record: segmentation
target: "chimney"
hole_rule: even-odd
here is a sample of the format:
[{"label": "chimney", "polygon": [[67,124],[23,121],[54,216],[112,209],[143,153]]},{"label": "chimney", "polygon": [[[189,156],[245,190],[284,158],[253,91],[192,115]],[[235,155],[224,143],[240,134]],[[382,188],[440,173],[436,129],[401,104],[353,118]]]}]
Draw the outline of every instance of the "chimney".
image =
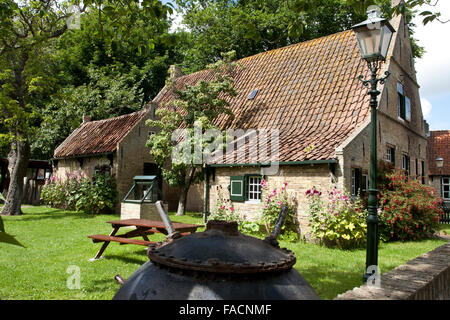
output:
[{"label": "chimney", "polygon": [[83,124],[87,122],[91,121],[91,117],[86,115],[83,115],[82,120],[82,122]]},{"label": "chimney", "polygon": [[181,77],[183,74],[180,67],[176,65],[171,65],[169,69],[169,78],[174,79]]}]

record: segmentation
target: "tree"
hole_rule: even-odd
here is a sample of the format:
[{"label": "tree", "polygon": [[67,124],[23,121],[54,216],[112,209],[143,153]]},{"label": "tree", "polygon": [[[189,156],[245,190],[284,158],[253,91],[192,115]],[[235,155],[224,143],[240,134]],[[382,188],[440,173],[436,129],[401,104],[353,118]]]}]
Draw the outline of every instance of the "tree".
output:
[{"label": "tree", "polygon": [[[150,153],[161,170],[164,178],[170,186],[177,187],[181,189],[177,211],[177,215],[183,215],[185,211],[188,193],[190,186],[199,182],[203,179],[203,173],[204,155],[208,144],[212,142],[215,137],[204,138],[204,133],[208,130],[217,129],[214,125],[214,120],[221,115],[228,115],[231,119],[234,117],[227,99],[238,94],[234,89],[233,73],[236,66],[232,61],[235,56],[235,52],[223,55],[223,59],[214,64],[209,66],[211,80],[201,80],[193,86],[187,85],[183,88],[178,88],[175,80],[169,79],[167,86],[173,97],[169,102],[161,105],[156,112],[157,120],[148,120],[147,125],[161,129],[158,133],[150,136],[147,145],[150,149]],[[218,140],[224,140],[221,135]],[[219,142],[218,147],[223,144]]]},{"label": "tree", "polygon": [[88,115],[93,121],[122,115],[139,110],[160,91],[164,84],[169,65],[174,63],[176,57],[173,49],[176,42],[176,36],[168,33],[169,25],[167,18],[153,19],[152,14],[140,8],[136,8],[120,17],[121,23],[117,22],[115,16],[102,15],[101,28],[97,12],[93,10],[86,12],[81,18],[81,28],[67,32],[58,39],[53,47],[53,69],[58,78],[57,83],[58,90],[54,93],[41,112],[43,121],[37,133],[33,136],[31,148],[32,157],[42,159],[53,157],[53,150],[72,132],[81,124],[83,115]]},{"label": "tree", "polygon": [[[224,0],[205,0],[201,1],[187,0],[178,0],[179,11],[183,16],[183,24],[187,27],[187,31],[181,32],[183,39],[178,49],[184,57],[183,66],[184,71],[189,72],[204,69],[207,64],[212,63],[220,59],[220,52],[235,50],[238,59],[262,52],[346,30],[365,19],[366,15],[365,10],[358,10],[355,6],[354,1],[346,0],[268,0],[264,1],[254,0],[242,0],[238,1]],[[391,0],[379,0],[375,2],[384,5]]]},{"label": "tree", "polygon": [[[0,121],[0,140],[10,144],[10,150],[8,156],[10,176],[10,183],[5,204],[0,214],[16,215],[21,213],[20,209],[24,177],[26,172],[30,155],[30,138],[35,132],[40,123],[40,111],[39,92],[52,89],[51,74],[45,59],[54,40],[59,38],[69,29],[67,21],[72,15],[70,5],[78,5],[78,12],[82,13],[89,9],[97,10],[100,22],[103,14],[113,17],[120,23],[121,12],[134,11],[139,5],[139,0],[118,1],[84,0],[82,6],[78,0],[69,1],[49,0],[43,1],[35,0],[16,2],[12,0],[5,0],[0,3],[0,64],[2,72],[0,76],[0,104],[1,108]],[[152,12],[155,17],[169,11],[167,6],[163,6],[160,1],[142,1],[141,6],[147,11]]]},{"label": "tree", "polygon": [[[432,7],[436,7],[440,0],[408,0],[405,2],[401,2],[393,8],[396,14],[405,14],[409,11],[413,11],[415,13],[419,12],[414,9],[424,6]],[[444,24],[450,22],[450,19],[442,20],[440,12],[434,11],[428,10],[420,11],[419,15],[423,17],[422,23],[425,25],[433,21],[437,21]]]}]

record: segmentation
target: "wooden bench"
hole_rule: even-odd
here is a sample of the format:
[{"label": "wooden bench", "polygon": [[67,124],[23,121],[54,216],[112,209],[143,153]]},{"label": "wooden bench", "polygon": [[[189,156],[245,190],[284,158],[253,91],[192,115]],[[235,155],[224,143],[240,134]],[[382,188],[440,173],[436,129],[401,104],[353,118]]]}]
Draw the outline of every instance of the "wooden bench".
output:
[{"label": "wooden bench", "polygon": [[[133,244],[145,246],[155,243],[149,240],[147,236],[156,233],[168,234],[163,221],[156,221],[141,219],[127,219],[125,220],[107,221],[107,223],[111,224],[113,228],[112,232],[108,235],[97,234],[88,236],[94,243],[103,242],[102,246],[93,259],[89,259],[92,261],[100,259],[102,254],[108,246],[110,242],[118,242],[121,244]],[[173,225],[176,231],[180,232],[183,235],[187,235],[195,232],[200,225],[178,223],[174,221]],[[115,235],[121,227],[131,227],[135,227],[137,228],[120,235]],[[142,237],[144,240],[136,239],[131,239],[137,237]]]},{"label": "wooden bench", "polygon": [[92,239],[94,243],[105,242],[113,241],[118,242],[124,244],[133,244],[147,246],[156,242],[142,240],[123,237],[117,236],[112,236],[97,234],[99,235],[89,235],[88,237]]}]

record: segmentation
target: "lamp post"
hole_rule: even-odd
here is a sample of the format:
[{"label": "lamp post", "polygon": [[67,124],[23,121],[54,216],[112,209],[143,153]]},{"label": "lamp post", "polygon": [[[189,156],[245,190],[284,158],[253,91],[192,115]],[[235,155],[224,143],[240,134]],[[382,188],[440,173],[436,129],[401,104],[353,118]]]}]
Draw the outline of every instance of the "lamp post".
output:
[{"label": "lamp post", "polygon": [[380,93],[377,89],[377,83],[384,84],[390,74],[387,70],[384,77],[378,79],[377,75],[382,62],[385,61],[392,37],[395,31],[389,21],[382,18],[379,9],[371,7],[367,12],[368,16],[367,20],[352,27],[356,36],[362,57],[367,62],[371,75],[370,79],[364,80],[362,74],[359,78],[365,87],[370,87],[368,94],[370,95],[371,121],[371,141],[370,164],[370,181],[368,203],[367,232],[366,269],[363,278],[366,283],[369,278],[378,267],[378,232],[377,197],[378,193],[376,181],[377,171],[377,108],[378,104],[377,97]]},{"label": "lamp post", "polygon": [[444,162],[444,160],[441,156],[437,156],[439,157],[435,159],[436,167],[439,168],[440,172],[440,190],[441,198],[444,198],[443,185],[443,181],[442,170]]}]

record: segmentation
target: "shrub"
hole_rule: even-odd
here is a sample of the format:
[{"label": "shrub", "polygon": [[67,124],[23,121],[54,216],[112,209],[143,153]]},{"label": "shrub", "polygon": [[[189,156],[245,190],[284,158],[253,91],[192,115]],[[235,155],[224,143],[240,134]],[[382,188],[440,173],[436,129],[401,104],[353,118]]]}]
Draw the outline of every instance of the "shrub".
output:
[{"label": "shrub", "polygon": [[113,177],[108,174],[97,174],[91,179],[87,177],[81,172],[76,171],[72,174],[67,174],[67,179],[63,181],[52,176],[50,182],[46,183],[41,192],[41,199],[47,204],[53,207],[61,208],[65,210],[70,210],[81,211],[94,214],[101,213],[114,209],[117,197],[116,183]]},{"label": "shrub", "polygon": [[429,238],[438,230],[439,225],[439,221],[442,216],[443,212],[441,205],[442,201],[431,187],[421,184],[420,180],[406,177],[402,171],[394,171],[386,175],[386,180],[385,184],[380,186],[379,202],[380,234],[382,240],[403,240],[401,241]]},{"label": "shrub", "polygon": [[261,221],[265,228],[267,234],[270,234],[274,227],[282,207],[285,206],[288,208],[286,218],[282,227],[279,239],[283,240],[294,241],[298,240],[300,235],[299,231],[298,220],[296,216],[298,203],[295,196],[289,194],[287,190],[288,183],[284,182],[281,188],[274,188],[271,192],[264,179],[261,183],[263,195],[266,195],[264,199],[264,205],[261,216]]},{"label": "shrub", "polygon": [[235,221],[238,223],[239,231],[246,234],[260,235],[260,226],[258,222],[248,221],[244,218],[241,218],[240,214],[234,208],[229,199],[225,199],[223,195],[223,190],[222,186],[217,186],[218,198],[216,207],[208,218],[208,220],[216,220]]},{"label": "shrub", "polygon": [[366,241],[366,234],[367,230],[366,221],[367,211],[362,207],[360,198],[358,197],[353,200],[347,193],[340,190],[334,189],[330,190],[327,195],[327,200],[325,205],[322,197],[322,193],[313,188],[305,192],[308,199],[309,226],[311,227],[311,234],[314,239],[318,239],[324,245],[330,247],[337,247],[341,249],[348,249],[362,247]]},{"label": "shrub", "polygon": [[286,189],[288,183],[284,183],[279,192],[277,187],[270,192],[265,179],[261,181],[262,195],[267,194],[263,204],[264,206],[261,214],[256,221],[248,221],[245,216],[238,213],[229,199],[225,199],[223,195],[223,190],[221,186],[217,186],[218,197],[216,207],[208,219],[212,219],[234,221],[238,222],[239,230],[243,233],[261,237],[269,235],[272,231],[280,212],[282,206],[286,205],[288,209],[287,215],[280,234],[278,238],[283,240],[294,241],[298,240],[299,236],[299,230],[296,217],[297,207],[297,203],[295,197],[290,196]]}]

